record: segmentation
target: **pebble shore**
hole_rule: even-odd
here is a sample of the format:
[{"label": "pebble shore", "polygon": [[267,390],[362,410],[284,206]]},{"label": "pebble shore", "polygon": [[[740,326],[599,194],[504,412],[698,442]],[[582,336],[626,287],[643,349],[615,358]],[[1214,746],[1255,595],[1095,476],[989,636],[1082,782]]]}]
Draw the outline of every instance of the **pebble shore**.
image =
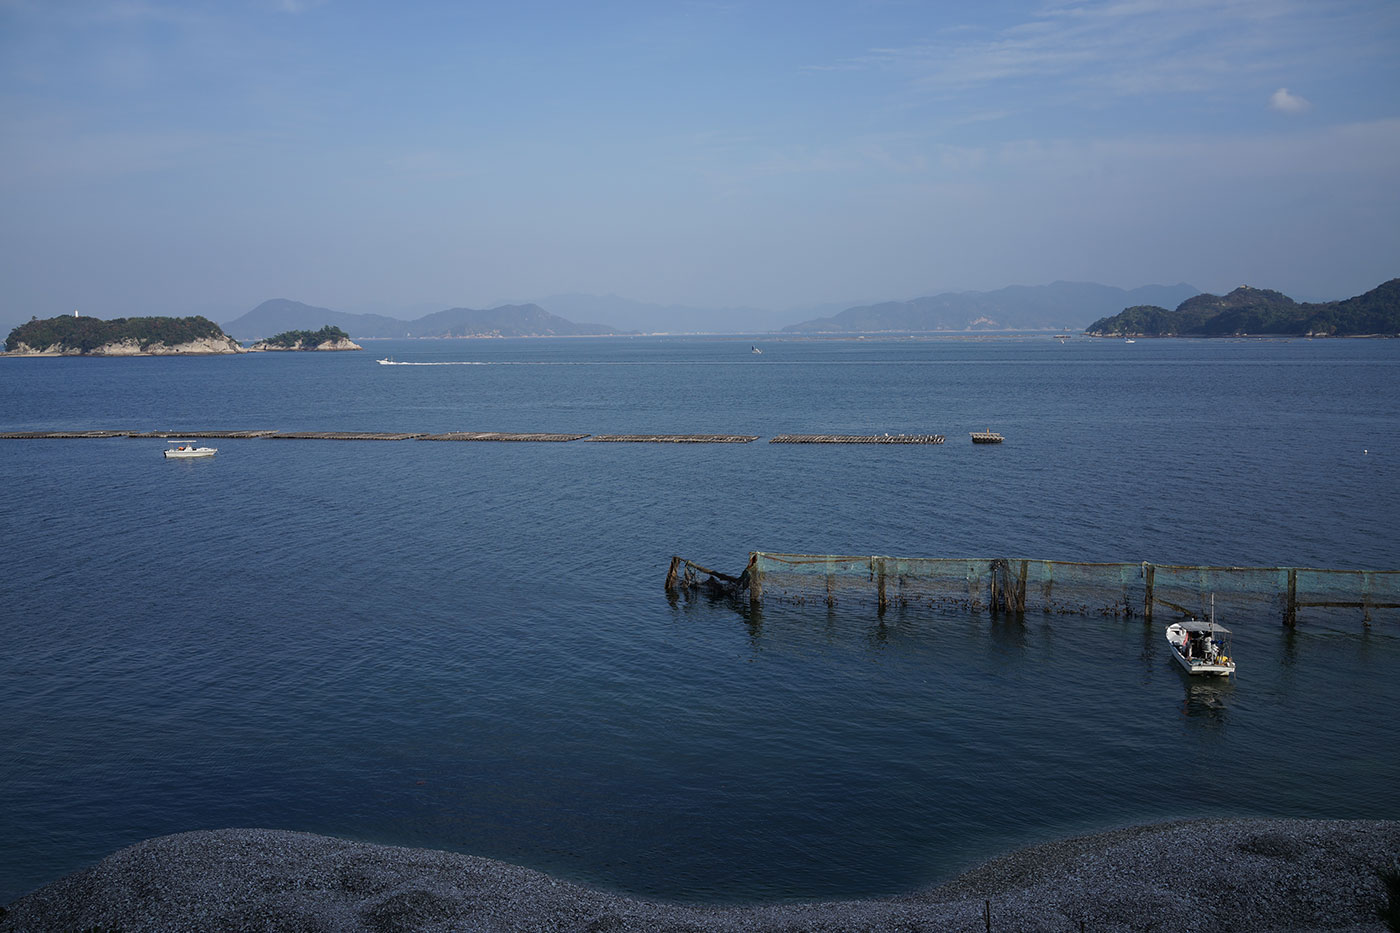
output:
[{"label": "pebble shore", "polygon": [[1129,828],[1039,845],[993,860],[939,887],[891,899],[730,907],[674,905],[634,899],[557,880],[545,874],[487,859],[436,851],[373,845],[301,833],[258,829],[233,829],[184,833],[144,841],[20,898],[0,912],[2,933],[65,931],[274,931],[406,933],[441,931],[600,933],[736,933],[985,930],[987,904],[993,931],[1195,931],[1386,931],[1377,910],[1387,901],[1379,871],[1400,861],[1400,822],[1229,819],[1190,821]]}]

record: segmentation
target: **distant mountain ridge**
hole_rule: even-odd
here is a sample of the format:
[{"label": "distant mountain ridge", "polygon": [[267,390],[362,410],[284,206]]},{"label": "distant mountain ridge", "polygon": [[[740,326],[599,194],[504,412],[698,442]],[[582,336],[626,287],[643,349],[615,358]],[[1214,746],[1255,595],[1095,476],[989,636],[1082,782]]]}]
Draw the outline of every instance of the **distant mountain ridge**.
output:
[{"label": "distant mountain ridge", "polygon": [[1128,290],[1092,283],[1059,281],[1043,286],[1012,286],[994,291],[946,293],[904,301],[895,301],[849,308],[831,317],[812,320],[784,327],[784,332],[799,333],[907,331],[1032,330],[1078,327],[1083,322],[1132,304],[1169,302],[1173,305],[1199,293],[1199,289],[1184,283],[1170,286],[1150,285]]},{"label": "distant mountain ridge", "polygon": [[503,306],[491,309],[452,308],[408,321],[372,314],[357,314],[313,306],[287,299],[271,299],[224,325],[225,330],[244,339],[261,338],[286,331],[317,330],[327,325],[337,327],[358,338],[455,337],[482,336],[585,336],[626,333],[608,325],[571,322],[532,304]]},{"label": "distant mountain ridge", "polygon": [[288,331],[314,331],[328,325],[337,327],[354,337],[385,336],[403,336],[392,332],[403,328],[407,322],[380,315],[346,313],[286,299],[271,299],[262,303],[239,317],[223,324],[225,331],[243,340],[261,339]]},{"label": "distant mountain ridge", "polygon": [[1361,295],[1340,301],[1317,303],[1299,303],[1277,291],[1241,286],[1224,296],[1201,294],[1180,303],[1174,311],[1155,305],[1136,305],[1094,322],[1084,331],[1091,336],[1222,336],[1245,335],[1324,336],[1391,335],[1400,334],[1400,278],[1390,280]]},{"label": "distant mountain ridge", "polygon": [[646,303],[611,294],[604,296],[576,293],[565,293],[532,299],[531,303],[572,319],[605,320],[616,325],[640,332],[677,334],[700,333],[734,334],[743,333],[771,333],[786,325],[817,315],[841,310],[850,304],[833,303],[776,311],[747,307],[702,307],[686,305]]},{"label": "distant mountain ridge", "polygon": [[[1013,286],[989,292],[944,293],[905,301],[892,301],[852,307],[836,303],[773,312],[749,307],[713,308],[651,304],[611,295],[558,294],[525,302],[511,302],[486,310],[454,308],[406,320],[381,315],[343,312],[285,299],[272,299],[224,325],[227,331],[247,341],[289,330],[315,330],[327,325],[337,326],[356,338],[582,335],[649,333],[784,333],[1079,329],[1087,322],[1134,304],[1177,304],[1200,291],[1185,283],[1170,286],[1150,285],[1129,290],[1097,284],[1062,281],[1040,286]],[[607,324],[574,323],[579,320],[608,320]]]}]

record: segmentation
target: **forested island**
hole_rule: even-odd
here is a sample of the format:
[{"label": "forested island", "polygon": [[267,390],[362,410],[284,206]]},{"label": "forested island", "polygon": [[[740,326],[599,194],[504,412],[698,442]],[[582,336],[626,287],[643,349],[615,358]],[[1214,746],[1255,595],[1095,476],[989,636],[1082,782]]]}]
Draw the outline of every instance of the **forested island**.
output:
[{"label": "forested island", "polygon": [[327,325],[316,331],[302,330],[289,330],[257,342],[250,349],[254,351],[326,351],[363,350],[361,346],[352,342],[345,331],[333,325]]},{"label": "forested island", "polygon": [[247,352],[238,342],[226,334],[219,325],[202,316],[117,318],[110,320],[75,315],[42,320],[35,318],[13,329],[5,341],[6,354],[33,356],[110,356],[224,354]]},{"label": "forested island", "polygon": [[1197,337],[1257,335],[1310,337],[1323,336],[1400,336],[1400,277],[1361,295],[1339,301],[1320,303],[1299,303],[1277,291],[1242,286],[1223,296],[1201,294],[1185,300],[1173,311],[1149,304],[1129,307],[1115,315],[1095,321],[1084,332],[1090,336],[1193,336]]}]

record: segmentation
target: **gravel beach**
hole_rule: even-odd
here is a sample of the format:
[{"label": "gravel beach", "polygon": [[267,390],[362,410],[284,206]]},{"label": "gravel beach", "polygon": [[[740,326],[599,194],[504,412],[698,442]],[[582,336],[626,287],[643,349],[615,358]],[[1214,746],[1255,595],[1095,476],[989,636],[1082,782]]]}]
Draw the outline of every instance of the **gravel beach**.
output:
[{"label": "gravel beach", "polygon": [[1386,900],[1378,870],[1400,860],[1400,822],[1229,819],[1193,821],[1135,827],[1035,846],[993,860],[939,887],[891,899],[715,908],[650,902],[594,890],[501,862],[445,852],[372,845],[301,833],[256,829],[191,832],[144,841],[22,897],[0,913],[0,931],[472,931],[688,931],[984,931],[986,903],[994,931],[1212,931],[1387,930],[1377,911]]}]

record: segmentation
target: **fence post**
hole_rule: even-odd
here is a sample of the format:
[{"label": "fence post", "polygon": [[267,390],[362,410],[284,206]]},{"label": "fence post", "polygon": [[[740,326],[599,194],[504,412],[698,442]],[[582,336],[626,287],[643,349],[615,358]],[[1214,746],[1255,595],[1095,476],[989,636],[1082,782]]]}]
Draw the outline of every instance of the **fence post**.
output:
[{"label": "fence post", "polygon": [[1144,618],[1149,625],[1152,621],[1153,615],[1155,572],[1155,565],[1144,561],[1143,570],[1145,583],[1144,596]]},{"label": "fence post", "polygon": [[878,588],[878,612],[881,616],[885,613],[887,606],[886,569],[885,559],[882,556],[878,558],[872,558],[872,562],[877,562]]},{"label": "fence post", "polygon": [[759,552],[753,552],[750,557],[749,568],[749,598],[751,608],[756,608],[760,606],[762,601],[762,572],[759,564]]},{"label": "fence post", "polygon": [[1363,623],[1365,628],[1369,629],[1372,621],[1372,574],[1364,571],[1362,575],[1363,585],[1362,603],[1363,609]]},{"label": "fence post", "polygon": [[1287,575],[1287,600],[1284,621],[1285,626],[1292,628],[1296,625],[1297,605],[1297,568],[1289,568]]}]

